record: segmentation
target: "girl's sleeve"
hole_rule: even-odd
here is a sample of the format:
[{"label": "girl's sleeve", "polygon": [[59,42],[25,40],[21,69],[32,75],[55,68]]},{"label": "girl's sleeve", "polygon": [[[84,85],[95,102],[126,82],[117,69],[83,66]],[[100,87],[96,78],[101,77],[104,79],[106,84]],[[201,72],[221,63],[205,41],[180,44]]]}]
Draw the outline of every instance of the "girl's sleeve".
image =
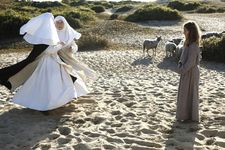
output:
[{"label": "girl's sleeve", "polygon": [[187,57],[187,61],[183,63],[181,62],[179,62],[178,71],[180,74],[184,74],[188,71],[195,65],[196,65],[197,54],[198,48],[196,45],[192,44],[193,45],[189,45],[191,46],[189,47],[187,55],[188,55]]}]

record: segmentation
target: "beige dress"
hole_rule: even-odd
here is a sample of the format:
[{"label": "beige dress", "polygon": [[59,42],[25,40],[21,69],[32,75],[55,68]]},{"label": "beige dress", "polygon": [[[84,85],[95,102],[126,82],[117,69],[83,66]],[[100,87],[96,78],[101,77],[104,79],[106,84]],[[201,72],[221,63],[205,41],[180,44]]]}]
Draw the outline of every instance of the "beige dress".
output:
[{"label": "beige dress", "polygon": [[180,121],[186,120],[199,121],[199,91],[198,93],[199,87],[199,62],[201,58],[200,55],[200,50],[197,44],[196,43],[192,43],[189,47],[184,48],[184,50],[182,53],[179,63],[178,67],[178,71],[180,75],[180,79],[178,93],[177,104],[176,119]]}]

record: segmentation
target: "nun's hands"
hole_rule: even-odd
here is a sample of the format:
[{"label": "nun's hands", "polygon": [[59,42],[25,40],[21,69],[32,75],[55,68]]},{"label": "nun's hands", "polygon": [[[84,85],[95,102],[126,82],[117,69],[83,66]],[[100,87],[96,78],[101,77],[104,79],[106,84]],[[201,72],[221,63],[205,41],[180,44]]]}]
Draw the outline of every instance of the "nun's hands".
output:
[{"label": "nun's hands", "polygon": [[73,53],[73,48],[70,46],[68,49],[69,53]]},{"label": "nun's hands", "polygon": [[61,42],[58,43],[61,44],[63,46],[65,46],[65,43],[61,41]]}]

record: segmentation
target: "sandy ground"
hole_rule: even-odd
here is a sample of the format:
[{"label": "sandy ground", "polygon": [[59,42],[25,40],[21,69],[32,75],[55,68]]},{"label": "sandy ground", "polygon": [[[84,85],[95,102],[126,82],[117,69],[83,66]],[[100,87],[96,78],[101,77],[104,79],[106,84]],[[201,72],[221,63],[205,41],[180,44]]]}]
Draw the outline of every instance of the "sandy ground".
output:
[{"label": "sandy ground", "polygon": [[[201,67],[200,92],[200,112],[201,120],[199,124],[193,123],[178,123],[175,119],[176,101],[179,78],[178,74],[173,71],[176,69],[176,62],[171,58],[164,59],[165,54],[162,44],[156,58],[154,60],[149,57],[144,57],[141,49],[131,50],[125,50],[121,49],[109,51],[80,52],[75,55],[81,60],[99,73],[99,78],[94,82],[89,82],[88,86],[91,93],[86,96],[77,99],[63,107],[52,111],[46,116],[39,112],[21,107],[10,102],[13,95],[1,85],[0,90],[0,150],[22,150],[35,149],[68,150],[72,149],[79,150],[102,150],[106,149],[147,150],[162,149],[171,150],[175,149],[182,150],[190,150],[194,149],[199,150],[210,149],[221,150],[225,149],[225,64],[210,62],[202,62]],[[27,52],[18,52],[4,53],[0,53],[1,67],[16,63],[26,57]],[[155,30],[164,33],[169,30],[163,28]],[[167,37],[172,36],[172,29],[168,33]],[[175,28],[173,32],[182,33]],[[136,41],[134,37],[128,44]],[[149,30],[150,33],[153,29]]]},{"label": "sandy ground", "polygon": [[[175,121],[175,116],[176,100],[179,77],[174,71],[176,67],[176,62],[172,59],[163,59],[164,53],[161,53],[154,61],[148,57],[143,57],[141,51],[99,51],[97,52],[83,52],[77,54],[80,60],[86,63],[99,73],[100,77],[97,81],[88,83],[91,93],[59,109],[50,112],[50,116],[44,116],[42,113],[17,106],[9,101],[12,96],[4,87],[0,87],[1,94],[0,125],[0,145],[1,149],[36,149],[79,149],[83,150],[88,149],[133,149],[137,150],[160,149],[225,149],[225,65],[217,63],[209,63],[203,62],[201,69],[200,96],[201,102],[200,106],[201,120],[201,124],[190,123],[182,124]],[[16,62],[15,55],[21,59],[25,57],[26,53],[19,53],[1,54],[0,57],[3,64],[9,64]]]}]

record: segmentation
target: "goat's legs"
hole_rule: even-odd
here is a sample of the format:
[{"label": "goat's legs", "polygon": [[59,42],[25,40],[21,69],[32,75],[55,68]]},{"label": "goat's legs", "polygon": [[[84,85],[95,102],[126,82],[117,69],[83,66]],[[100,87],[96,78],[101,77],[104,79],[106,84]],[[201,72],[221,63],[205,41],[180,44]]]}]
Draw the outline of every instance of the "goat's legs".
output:
[{"label": "goat's legs", "polygon": [[143,54],[145,57],[145,45],[143,45]]},{"label": "goat's legs", "polygon": [[150,56],[149,51],[149,49],[147,49],[147,55]]},{"label": "goat's legs", "polygon": [[154,50],[154,56],[156,56],[156,47]]},{"label": "goat's legs", "polygon": [[154,57],[154,49],[152,49],[153,54],[152,57]]}]

